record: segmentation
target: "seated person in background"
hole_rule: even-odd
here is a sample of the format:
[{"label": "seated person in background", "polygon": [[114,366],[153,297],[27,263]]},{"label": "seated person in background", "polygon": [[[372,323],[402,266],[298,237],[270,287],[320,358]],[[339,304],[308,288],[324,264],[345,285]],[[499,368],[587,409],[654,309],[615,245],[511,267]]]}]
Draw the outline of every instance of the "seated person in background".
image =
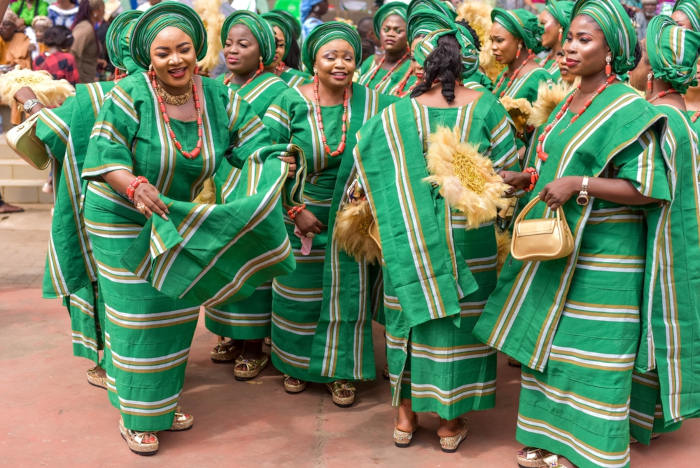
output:
[{"label": "seated person in background", "polygon": [[5,14],[0,25],[0,65],[18,66],[21,68],[31,69],[31,62],[30,49],[31,43],[27,35],[18,31],[18,26],[19,18],[16,13],[8,9]]},{"label": "seated person in background", "polygon": [[31,26],[33,19],[37,16],[48,16],[48,4],[46,0],[18,0],[10,5],[10,9],[18,15],[24,22],[25,26]]},{"label": "seated person in background", "polygon": [[63,26],[53,26],[46,31],[44,35],[44,43],[47,49],[44,53],[38,56],[34,61],[34,70],[47,70],[56,79],[65,79],[74,85],[78,82],[80,78],[74,56],[68,51],[73,43],[73,37],[71,31],[67,28]]}]

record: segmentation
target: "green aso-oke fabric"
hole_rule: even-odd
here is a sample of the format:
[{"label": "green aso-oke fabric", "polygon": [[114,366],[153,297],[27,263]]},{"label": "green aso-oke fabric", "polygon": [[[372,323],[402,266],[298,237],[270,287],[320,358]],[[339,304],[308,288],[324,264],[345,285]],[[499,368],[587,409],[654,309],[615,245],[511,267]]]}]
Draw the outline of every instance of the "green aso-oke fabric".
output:
[{"label": "green aso-oke fabric", "polygon": [[678,0],[673,7],[673,11],[679,11],[683,13],[687,16],[694,31],[700,32],[700,0]]},{"label": "green aso-oke fabric", "polygon": [[[169,429],[182,387],[186,362],[202,299],[172,298],[185,293],[200,295],[200,285],[191,276],[198,273],[194,267],[186,271],[158,268],[161,258],[173,258],[178,262],[193,262],[203,269],[196,252],[198,247],[206,251],[223,240],[218,234],[230,229],[225,224],[217,225],[211,221],[226,217],[205,218],[213,213],[206,205],[189,204],[200,191],[204,181],[213,175],[226,155],[234,166],[240,167],[259,148],[269,143],[269,137],[260,120],[242,98],[221,84],[201,77],[203,133],[202,153],[195,159],[186,159],[175,147],[168,134],[146,74],[140,73],[121,80],[112,90],[101,109],[92,131],[82,174],[84,178],[95,179],[108,172],[122,169],[147,178],[167,200],[176,202],[171,209],[172,222],[149,221],[123,196],[102,181],[92,180],[86,189],[84,215],[97,267],[100,291],[105,303],[105,346],[112,359],[112,371],[108,375],[111,402],[121,411],[126,427],[140,431],[155,431]],[[152,239],[148,255],[136,270],[138,276],[122,262],[122,258],[135,246],[140,235],[151,235],[154,223],[156,228],[169,229],[168,244],[178,235],[188,241],[186,252],[181,249],[181,243],[168,250],[158,236]],[[170,126],[184,148],[193,148],[198,141],[197,123],[170,118]],[[229,271],[227,282],[212,281],[204,287],[250,294],[259,278],[245,278],[233,289],[228,282],[241,271]],[[264,203],[259,206],[265,223],[272,214]],[[201,223],[193,222],[184,212],[190,208]],[[242,260],[251,258],[242,250],[236,250]],[[193,246],[193,235],[200,239],[201,245]],[[216,207],[215,212],[227,209]],[[151,283],[167,293],[160,292]]]},{"label": "green aso-oke fabric", "polygon": [[444,14],[439,11],[432,10],[426,7],[422,7],[414,10],[407,20],[408,39],[410,45],[418,36],[424,36],[438,29],[450,29],[454,27],[454,21]]},{"label": "green aso-oke fabric", "polygon": [[350,44],[355,54],[355,61],[357,66],[361,65],[362,58],[361,39],[355,28],[346,23],[335,21],[330,21],[318,26],[313,29],[304,42],[302,52],[302,61],[308,72],[313,70],[316,56],[321,47],[330,42],[338,39],[343,40]]},{"label": "green aso-oke fabric", "polygon": [[479,52],[473,44],[473,39],[467,29],[460,25],[455,25],[455,29],[442,29],[434,31],[427,35],[424,39],[420,41],[414,51],[414,60],[422,67],[424,67],[426,59],[438,46],[438,42],[440,38],[447,35],[451,35],[455,37],[460,47],[461,58],[463,67],[462,76],[466,77],[475,73],[479,67]]},{"label": "green aso-oke fabric", "polygon": [[571,15],[574,5],[574,1],[562,0],[548,0],[545,7],[545,10],[552,15],[565,32],[568,28],[571,21]]},{"label": "green aso-oke fabric", "polygon": [[657,15],[649,22],[647,31],[648,37],[653,37],[654,41],[646,41],[647,55],[655,78],[662,80],[670,84],[681,93],[685,93],[688,87],[697,85],[696,74],[696,66],[700,41],[700,33],[682,28],[675,23],[670,17],[663,15]]},{"label": "green aso-oke fabric", "polygon": [[[315,104],[296,88],[289,89],[272,104],[264,119],[273,141],[296,144],[302,148],[306,159],[307,170],[302,200],[308,210],[328,228],[315,236],[309,255],[301,255],[301,240],[293,234],[295,225],[290,219],[286,219],[286,228],[298,265],[294,273],[277,277],[273,282],[272,321],[272,362],[280,372],[307,381],[323,382],[341,378],[373,378],[375,373],[371,328],[369,267],[364,263],[359,263],[339,250],[332,237],[335,214],[344,189],[351,182],[352,156],[356,133],[369,119],[394,100],[354,83],[350,102],[346,149],[342,155],[331,157],[324,151],[319,123],[314,116]],[[321,106],[324,133],[331,148],[336,148],[341,141],[343,105]],[[328,328],[331,318],[336,318],[342,323],[335,328]]]},{"label": "green aso-oke fabric", "polygon": [[[617,467],[629,465],[629,438],[630,424],[628,409],[634,368],[641,338],[640,329],[651,314],[645,299],[652,283],[644,273],[652,270],[653,258],[645,252],[653,252],[664,205],[630,206],[594,199],[586,206],[579,206],[573,197],[562,208],[574,238],[574,253],[562,259],[538,262],[522,262],[508,258],[474,332],[477,338],[515,358],[523,364],[516,436],[519,442],[560,454],[579,467]],[[544,126],[535,131],[526,155],[526,164],[535,167],[541,175],[533,194],[554,179],[569,176],[611,177],[629,180],[643,196],[669,201],[671,195],[666,175],[668,168],[660,148],[659,131],[667,120],[626,84],[613,84],[604,90],[578,120],[571,122],[573,114],[568,112],[555,124],[542,143],[549,156],[545,162],[536,157],[534,146]],[[528,214],[527,219],[555,216],[541,202]],[[549,123],[553,121],[560,105],[552,113]]]},{"label": "green aso-oke fabric", "polygon": [[180,2],[166,0],[155,5],[147,10],[138,20],[132,31],[131,41],[129,45],[132,57],[138,66],[144,69],[148,68],[151,62],[150,57],[150,48],[157,35],[164,29],[168,27],[174,27],[180,29],[191,38],[196,54],[197,60],[202,60],[207,53],[207,34],[201,19],[194,9]]},{"label": "green aso-oke fabric", "polygon": [[517,38],[521,39],[527,49],[532,50],[535,54],[543,50],[541,42],[542,35],[544,31],[536,16],[528,10],[520,9],[507,10],[499,8],[494,8],[491,13],[491,19],[502,26]]},{"label": "green aso-oke fabric", "polygon": [[376,37],[380,37],[381,28],[386,19],[393,15],[398,15],[405,23],[407,20],[407,6],[404,2],[394,1],[383,4],[375,13],[373,19],[373,26]]},{"label": "green aso-oke fabric", "polygon": [[[239,301],[205,307],[206,328],[219,336],[230,337],[236,339],[262,339],[270,335],[270,319],[272,300],[271,290],[272,282],[268,281],[260,285],[249,298]],[[241,169],[233,167],[224,160],[214,176],[217,203],[228,203],[238,199],[247,197],[256,191],[257,175],[259,165],[257,153],[254,158],[249,158]],[[230,88],[251,105],[255,113],[262,118],[272,102],[288,88],[282,80],[272,73],[263,73],[244,86],[229,84]],[[286,238],[286,231],[280,230],[281,234]]]},{"label": "green aso-oke fabric", "polygon": [[142,12],[135,10],[128,10],[118,15],[111,23],[107,31],[105,43],[109,59],[113,66],[118,69],[125,70],[129,73],[134,73],[140,69],[134,62],[130,55],[130,46],[131,34],[138,18],[142,15]]},{"label": "green aso-oke fabric", "polygon": [[586,15],[590,17],[599,25],[603,32],[612,55],[612,68],[614,72],[621,75],[629,71],[635,67],[634,51],[637,44],[637,38],[636,31],[627,13],[618,0],[578,0],[575,4],[571,17],[572,19],[579,15]]},{"label": "green aso-oke fabric", "polygon": [[259,15],[265,20],[266,20],[271,27],[278,27],[284,36],[285,43],[285,47],[282,59],[284,60],[287,56],[290,50],[291,44],[294,39],[293,31],[291,25],[287,22],[288,18],[281,15],[279,10],[273,10],[273,11]]},{"label": "green aso-oke fabric", "polygon": [[541,82],[551,80],[552,76],[543,67],[538,67],[522,73],[513,80],[507,78],[501,81],[501,79],[508,69],[505,69],[501,72],[495,81],[493,92],[496,96],[501,96],[501,93],[514,99],[523,98],[527,99],[530,103],[534,103],[537,99],[539,86]]},{"label": "green aso-oke fabric", "polygon": [[274,32],[268,22],[259,15],[255,13],[245,10],[238,10],[227,17],[222,26],[221,31],[221,41],[222,47],[226,43],[230,31],[233,26],[241,24],[247,27],[254,37],[258,44],[260,52],[260,56],[264,65],[269,65],[274,59],[276,48]]},{"label": "green aso-oke fabric", "polygon": [[390,74],[390,70],[382,67],[382,60],[373,55],[365,61],[360,69],[360,76],[358,83],[384,94],[388,94],[392,95],[396,94],[398,86],[411,72],[411,63],[407,56]]},{"label": "green aso-oke fabric", "polygon": [[457,18],[457,13],[454,6],[450,1],[436,0],[413,0],[408,4],[407,11],[407,18],[419,12],[436,13],[440,14],[453,21]]},{"label": "green aso-oke fabric", "polygon": [[301,35],[301,24],[297,18],[289,12],[285,10],[275,9],[263,14],[262,16],[267,19],[270,19],[274,16],[267,16],[270,15],[274,15],[279,22],[283,23],[285,28],[289,30],[294,40],[298,40]]},{"label": "green aso-oke fabric", "polygon": [[280,73],[279,78],[283,81],[290,87],[297,87],[303,84],[309,83],[312,81],[312,77],[308,74],[295,69],[290,67],[291,68],[287,68]]},{"label": "green aso-oke fabric", "polygon": [[354,155],[362,184],[377,220],[382,244],[387,355],[394,405],[398,404],[400,398],[411,398],[413,411],[436,412],[443,418],[452,419],[472,410],[491,408],[495,398],[496,358],[494,350],[478,341],[472,334],[472,329],[496,283],[497,249],[493,221],[474,229],[467,229],[464,215],[446,205],[437,188],[423,181],[429,175],[425,160],[428,136],[441,127],[455,128],[462,140],[475,145],[480,153],[489,156],[497,170],[509,168],[518,162],[514,138],[505,110],[491,93],[485,91],[467,106],[446,109],[422,106],[412,99],[405,99],[389,107],[362,129]]}]

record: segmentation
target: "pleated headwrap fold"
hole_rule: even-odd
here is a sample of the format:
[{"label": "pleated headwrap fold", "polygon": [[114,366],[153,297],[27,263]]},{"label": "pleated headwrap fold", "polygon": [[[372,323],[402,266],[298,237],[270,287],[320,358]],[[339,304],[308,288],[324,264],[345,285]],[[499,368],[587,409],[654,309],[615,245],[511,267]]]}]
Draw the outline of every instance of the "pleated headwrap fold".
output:
[{"label": "pleated headwrap fold", "polygon": [[362,58],[361,39],[356,29],[346,23],[337,21],[330,21],[315,27],[307,37],[303,45],[302,57],[302,61],[307,70],[312,73],[316,56],[320,48],[327,43],[337,39],[345,40],[354,49],[356,67],[360,65]]},{"label": "pleated headwrap fold", "polygon": [[547,0],[545,8],[555,19],[560,24],[564,31],[567,30],[571,21],[571,15],[574,5],[574,1],[562,0]]},{"label": "pleated headwrap fold", "polygon": [[453,4],[449,1],[437,0],[413,0],[408,4],[407,11],[407,18],[419,11],[438,12],[453,21],[457,18],[457,13]]},{"label": "pleated headwrap fold", "polygon": [[258,44],[262,61],[265,66],[269,65],[274,59],[276,46],[274,33],[268,22],[259,15],[247,10],[237,10],[226,18],[222,26],[221,33],[221,42],[224,47],[231,28],[236,25],[241,24],[247,27],[255,38]]},{"label": "pleated headwrap fold", "polygon": [[670,84],[681,93],[685,93],[688,87],[697,85],[696,74],[696,66],[698,54],[698,48],[700,48],[700,33],[685,29],[679,26],[669,17],[665,15],[657,15],[649,21],[647,35],[655,40],[646,40],[646,47],[649,60],[655,78],[662,80]]},{"label": "pleated headwrap fold", "polygon": [[534,14],[524,9],[519,9],[507,10],[499,8],[494,8],[491,13],[491,20],[499,24],[516,37],[523,40],[525,47],[535,53],[539,53],[543,48],[541,41],[542,40],[543,28]]},{"label": "pleated headwrap fold", "polygon": [[282,59],[285,59],[290,49],[291,41],[293,41],[292,31],[289,27],[289,25],[285,23],[275,11],[271,11],[260,15],[264,19],[265,19],[272,28],[274,34],[274,26],[278,27],[281,31],[284,37],[285,41],[285,47]]},{"label": "pleated headwrap fold", "polygon": [[571,16],[572,20],[579,15],[586,15],[590,17],[598,24],[602,31],[612,55],[612,70],[619,75],[624,74],[635,67],[634,51],[637,44],[637,38],[636,31],[627,13],[618,0],[578,0],[575,5]]},{"label": "pleated headwrap fold", "polygon": [[433,31],[423,38],[418,44],[414,51],[414,60],[423,68],[427,58],[438,46],[438,42],[441,37],[448,35],[453,35],[456,39],[460,47],[460,51],[463,68],[463,77],[470,76],[478,70],[479,64],[479,53],[474,44],[472,36],[466,28],[458,24],[454,24],[452,29],[441,29]]},{"label": "pleated headwrap fold", "polygon": [[407,26],[408,32],[408,40],[410,45],[418,36],[424,36],[438,29],[452,29],[454,21],[450,20],[444,13],[426,8],[420,8],[415,10],[408,18]]},{"label": "pleated headwrap fold", "polygon": [[150,54],[151,45],[158,34],[167,27],[174,27],[179,29],[189,36],[192,41],[198,62],[205,57],[207,49],[207,34],[201,19],[194,9],[180,2],[168,0],[158,3],[147,10],[137,21],[133,29],[130,45],[131,55],[138,66],[147,69],[151,63]]},{"label": "pleated headwrap fold", "polygon": [[678,0],[673,7],[673,11],[680,11],[684,13],[688,18],[691,24],[694,31],[700,32],[700,0]]},{"label": "pleated headwrap fold", "polygon": [[130,55],[130,47],[131,33],[138,19],[144,12],[136,10],[127,10],[116,17],[111,23],[107,31],[105,40],[106,50],[110,61],[114,67],[122,70],[126,70],[128,74],[134,74],[142,69],[135,63]]},{"label": "pleated headwrap fold", "polygon": [[379,38],[381,27],[389,16],[396,15],[402,18],[407,23],[407,6],[404,2],[394,1],[383,4],[378,10],[377,10],[373,18],[373,26],[376,37]]}]

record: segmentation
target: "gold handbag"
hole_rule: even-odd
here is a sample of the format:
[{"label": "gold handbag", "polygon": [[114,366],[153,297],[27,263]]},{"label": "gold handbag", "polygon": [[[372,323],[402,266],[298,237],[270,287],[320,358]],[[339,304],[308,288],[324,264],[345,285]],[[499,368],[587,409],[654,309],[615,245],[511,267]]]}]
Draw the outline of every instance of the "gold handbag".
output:
[{"label": "gold handbag", "polygon": [[536,196],[523,209],[515,221],[511,244],[511,254],[513,258],[523,261],[541,261],[557,259],[565,257],[572,253],[574,245],[573,237],[561,207],[557,209],[555,218],[524,219],[528,212],[541,200]]},{"label": "gold handbag", "polygon": [[34,168],[41,170],[45,169],[50,163],[50,159],[44,144],[36,135],[36,123],[40,113],[35,113],[28,118],[23,122],[9,130],[6,134],[6,139],[8,146],[18,154],[23,159]]}]

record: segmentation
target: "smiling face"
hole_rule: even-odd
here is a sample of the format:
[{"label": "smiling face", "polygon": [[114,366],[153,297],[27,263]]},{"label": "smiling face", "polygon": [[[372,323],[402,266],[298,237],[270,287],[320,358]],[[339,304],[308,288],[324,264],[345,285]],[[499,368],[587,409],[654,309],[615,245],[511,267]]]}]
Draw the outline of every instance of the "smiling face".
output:
[{"label": "smiling face", "polygon": [[407,50],[407,33],[405,21],[398,15],[391,15],[383,23],[380,30],[380,42],[383,49],[390,54],[395,54],[403,52]]},{"label": "smiling face", "polygon": [[318,76],[320,82],[325,86],[331,88],[340,88],[345,87],[351,84],[354,72],[356,68],[355,55],[353,48],[347,41],[340,39],[335,39],[322,46],[316,55],[314,67]]},{"label": "smiling face", "polygon": [[197,61],[196,54],[191,38],[181,30],[175,27],[166,27],[156,36],[151,46],[150,53],[151,63],[157,76],[163,85],[171,90],[179,90],[189,87]]},{"label": "smiling face", "polygon": [[498,23],[494,22],[492,26],[490,38],[492,42],[491,49],[493,55],[497,62],[503,64],[509,64],[514,61],[518,50],[518,45],[521,41]]},{"label": "smiling face", "polygon": [[273,30],[275,37],[275,46],[276,44],[275,54],[273,62],[270,66],[275,67],[283,60],[286,44],[284,35],[281,29],[277,26],[273,26]]},{"label": "smiling face", "polygon": [[242,24],[235,24],[230,30],[225,44],[223,50],[227,68],[229,71],[238,76],[246,76],[254,73],[260,64],[260,49],[257,41],[248,27]]},{"label": "smiling face", "polygon": [[539,16],[539,20],[545,30],[542,36],[542,45],[549,50],[555,47],[559,38],[559,34],[561,26],[557,20],[547,10],[543,10]]},{"label": "smiling face", "polygon": [[610,55],[610,50],[606,41],[604,34],[596,22],[590,17],[586,15],[578,15],[573,20],[570,27],[563,47],[566,54],[566,65],[573,74],[584,77],[593,75],[601,72],[605,68],[606,62],[606,56]]}]

